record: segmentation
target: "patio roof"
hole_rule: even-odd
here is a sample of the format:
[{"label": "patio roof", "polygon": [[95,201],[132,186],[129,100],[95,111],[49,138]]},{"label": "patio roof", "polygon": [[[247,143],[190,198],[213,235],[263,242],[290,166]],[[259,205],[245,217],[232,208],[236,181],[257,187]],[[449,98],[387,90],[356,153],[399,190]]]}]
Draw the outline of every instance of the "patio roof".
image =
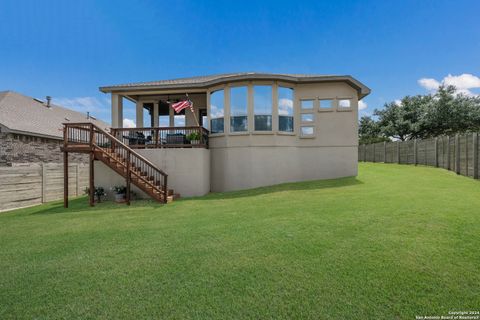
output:
[{"label": "patio roof", "polygon": [[142,90],[146,91],[172,89],[199,89],[206,88],[228,82],[238,81],[259,80],[276,80],[294,83],[307,83],[330,82],[345,82],[357,90],[359,95],[359,100],[370,93],[370,89],[359,81],[349,75],[320,75],[298,74],[280,74],[262,73],[248,72],[246,73],[232,73],[174,79],[145,82],[128,83],[124,84],[112,85],[100,87],[100,91],[107,93],[124,92],[134,90]]}]

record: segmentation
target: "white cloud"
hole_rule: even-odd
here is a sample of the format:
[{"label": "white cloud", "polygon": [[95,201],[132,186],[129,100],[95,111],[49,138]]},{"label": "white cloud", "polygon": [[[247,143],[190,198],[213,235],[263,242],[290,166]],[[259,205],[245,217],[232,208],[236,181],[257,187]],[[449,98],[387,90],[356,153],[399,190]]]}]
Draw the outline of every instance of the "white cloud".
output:
[{"label": "white cloud", "polygon": [[123,127],[126,128],[135,128],[136,126],[134,120],[126,118],[124,118],[123,121]]},{"label": "white cloud", "polygon": [[418,84],[428,90],[437,90],[440,85],[440,82],[432,78],[422,78],[418,80]]},{"label": "white cloud", "polygon": [[215,105],[211,105],[211,117],[214,118],[220,118],[224,116],[224,112],[223,108],[220,108]]},{"label": "white cloud", "polygon": [[480,88],[480,78],[471,74],[464,73],[460,75],[455,76],[450,74],[447,76],[440,82],[432,78],[424,78],[417,80],[420,85],[428,90],[433,91],[437,90],[441,84],[448,86],[452,85],[456,87],[457,93],[472,96],[477,95],[470,90]]},{"label": "white cloud", "polygon": [[396,99],[395,101],[394,99],[394,103],[398,106],[402,106],[402,101],[400,99]]},{"label": "white cloud", "polygon": [[359,100],[358,103],[358,108],[359,110],[363,110],[367,108],[368,107],[367,103],[362,100]]},{"label": "white cloud", "polygon": [[103,110],[105,107],[97,98],[93,97],[86,97],[64,98],[54,98],[53,103],[67,108],[82,112],[88,112],[86,111],[93,112]]}]

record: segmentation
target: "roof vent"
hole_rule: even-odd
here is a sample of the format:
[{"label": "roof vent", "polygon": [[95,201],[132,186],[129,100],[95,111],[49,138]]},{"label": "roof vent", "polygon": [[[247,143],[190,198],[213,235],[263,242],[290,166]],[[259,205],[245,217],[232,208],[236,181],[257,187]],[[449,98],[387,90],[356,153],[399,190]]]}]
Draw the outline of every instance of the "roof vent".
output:
[{"label": "roof vent", "polygon": [[51,106],[51,96],[46,96],[47,104],[46,106],[50,108]]}]

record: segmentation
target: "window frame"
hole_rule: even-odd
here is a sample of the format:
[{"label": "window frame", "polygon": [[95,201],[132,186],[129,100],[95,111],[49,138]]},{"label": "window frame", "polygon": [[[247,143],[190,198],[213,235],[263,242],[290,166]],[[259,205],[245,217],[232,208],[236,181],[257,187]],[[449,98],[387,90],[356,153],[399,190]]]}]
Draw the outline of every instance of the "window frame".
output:
[{"label": "window frame", "polygon": [[[313,124],[309,124],[311,125],[300,125],[299,128],[299,137],[302,139],[311,139],[316,137],[316,126]],[[302,128],[312,128],[312,134],[308,134],[304,135],[302,132]]]}]

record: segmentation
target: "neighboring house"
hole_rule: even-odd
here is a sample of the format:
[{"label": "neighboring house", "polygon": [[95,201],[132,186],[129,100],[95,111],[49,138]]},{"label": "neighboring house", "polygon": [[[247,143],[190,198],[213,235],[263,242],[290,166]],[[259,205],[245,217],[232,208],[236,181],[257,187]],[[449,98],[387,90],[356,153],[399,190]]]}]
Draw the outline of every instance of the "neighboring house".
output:
[{"label": "neighboring house", "polygon": [[[13,166],[22,164],[43,162],[54,163],[63,163],[63,157],[60,148],[63,144],[63,123],[70,122],[92,122],[102,127],[109,127],[109,125],[101,121],[89,117],[85,114],[61,107],[50,103],[50,100],[44,101],[36,99],[11,91],[4,91],[0,93],[0,166]],[[83,155],[77,154],[72,157],[73,162],[87,162],[87,157]]]},{"label": "neighboring house", "polygon": [[[358,101],[370,93],[370,89],[351,76],[336,76],[252,73],[235,73],[218,75],[107,86],[99,88],[102,92],[111,94],[112,108],[112,134],[149,161],[130,155],[125,146],[119,149],[111,148],[115,141],[105,142],[108,137],[102,135],[104,150],[95,149],[95,165],[95,184],[107,188],[129,181],[125,172],[131,173],[131,182],[142,190],[154,195],[163,192],[161,186],[165,187],[168,174],[168,187],[185,196],[203,195],[211,191],[219,192],[251,188],[288,182],[356,176],[357,172],[358,141],[357,137]],[[123,128],[123,98],[136,103],[136,128]],[[186,99],[186,93],[194,106],[194,113],[187,109],[177,115],[171,107],[172,103]],[[90,142],[76,138],[71,141],[80,144],[77,150],[87,150]],[[144,112],[150,115],[148,123],[144,123]],[[129,158],[131,169],[122,161]],[[163,172],[155,171],[153,165]]]}]

